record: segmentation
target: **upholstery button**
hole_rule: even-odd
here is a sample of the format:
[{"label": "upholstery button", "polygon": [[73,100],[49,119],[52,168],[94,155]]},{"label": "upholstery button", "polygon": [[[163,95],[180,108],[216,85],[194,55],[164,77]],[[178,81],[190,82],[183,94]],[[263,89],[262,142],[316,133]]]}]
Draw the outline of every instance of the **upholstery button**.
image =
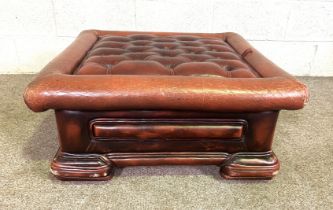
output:
[{"label": "upholstery button", "polygon": [[205,48],[209,50],[209,51],[224,52],[235,52],[232,49],[224,45],[217,45],[207,44],[209,45],[205,45]]},{"label": "upholstery button", "polygon": [[179,45],[179,44],[171,42],[158,42],[152,45],[155,47],[161,49],[174,49],[180,46]]},{"label": "upholstery button", "polygon": [[199,53],[202,53],[208,49],[203,48],[205,47],[200,47],[186,46],[182,46],[178,48],[186,52],[187,53],[197,53],[195,54]]},{"label": "upholstery button", "polygon": [[130,52],[143,52],[149,50],[153,48],[152,46],[133,46],[131,47],[127,47],[126,50],[128,50]]},{"label": "upholstery button", "polygon": [[147,34],[132,34],[134,35],[129,35],[128,37],[133,40],[150,40],[156,37],[155,35]]},{"label": "upholstery button", "polygon": [[121,61],[126,60],[130,60],[130,58],[126,56],[122,55],[108,55],[106,56],[93,56],[88,58],[85,62],[86,63],[93,62],[105,65],[106,64],[115,64]]},{"label": "upholstery button", "polygon": [[186,57],[193,61],[207,61],[205,60],[213,58],[215,57],[205,54],[193,54],[187,53],[185,54],[181,54],[181,56]]},{"label": "upholstery button", "polygon": [[160,37],[152,39],[153,41],[158,42],[176,42],[177,40],[172,38],[164,37]]},{"label": "upholstery button", "polygon": [[172,71],[159,63],[155,61],[123,61],[115,65],[111,70],[111,74],[124,75],[140,74],[141,75],[170,75]]},{"label": "upholstery button", "polygon": [[144,60],[149,60],[156,61],[170,68],[173,68],[178,65],[182,63],[188,62],[192,61],[190,59],[180,56],[173,57],[169,57],[157,55],[153,55],[148,57]]},{"label": "upholstery button", "polygon": [[193,62],[189,63],[186,63],[178,65],[174,70],[174,74],[177,75],[198,75],[202,74],[205,75],[209,74],[212,75],[227,76],[226,72],[218,65],[213,63],[207,62]]},{"label": "upholstery button", "polygon": [[179,49],[175,50],[161,49],[155,49],[157,50],[152,50],[152,52],[154,52],[164,56],[173,57],[178,55],[182,53],[184,53],[184,51]]},{"label": "upholstery button", "polygon": [[203,45],[199,42],[189,41],[180,41],[179,43],[183,45],[184,46],[189,46],[198,47]]},{"label": "upholstery button", "polygon": [[225,66],[229,66],[233,69],[238,68],[249,68],[248,66],[239,60],[220,59],[210,59],[206,60],[209,62],[213,62],[225,68]]},{"label": "upholstery button", "polygon": [[161,36],[153,34],[143,33],[145,34],[134,34],[127,36],[102,36],[96,43],[88,53],[81,67],[76,73],[79,74],[111,74],[158,75],[189,75],[235,77],[256,77],[249,66],[241,58],[224,40],[216,38],[205,38],[197,36],[187,35],[171,35]]},{"label": "upholstery button", "polygon": [[152,52],[132,52],[123,54],[125,56],[130,58],[134,60],[143,60],[147,57],[152,55],[156,55],[156,53]]}]

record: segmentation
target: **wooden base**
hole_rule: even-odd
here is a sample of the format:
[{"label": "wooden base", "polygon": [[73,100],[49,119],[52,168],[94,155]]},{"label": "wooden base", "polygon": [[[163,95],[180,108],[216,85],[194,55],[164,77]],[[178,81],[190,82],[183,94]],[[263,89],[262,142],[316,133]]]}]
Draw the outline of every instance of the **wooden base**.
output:
[{"label": "wooden base", "polygon": [[271,179],[278,173],[280,166],[279,162],[277,158],[274,153],[270,151],[271,152],[260,152],[236,153],[230,156],[227,161],[222,164],[220,171],[221,176],[227,179]]},{"label": "wooden base", "polygon": [[65,180],[85,180],[98,181],[107,180],[111,179],[114,171],[114,168],[111,162],[106,156],[98,154],[75,154],[65,153],[58,151],[51,164],[51,171],[53,175],[55,175],[58,179]]},{"label": "wooden base", "polygon": [[173,152],[169,153],[165,152],[153,153],[119,153],[97,154],[75,154],[58,151],[51,165],[51,172],[58,178],[62,180],[107,180],[112,178],[115,167],[135,166],[144,165],[146,166],[151,165],[221,165],[220,174],[226,179],[271,179],[279,171],[279,162],[274,153],[270,151],[268,152],[244,152],[231,154],[220,152]]}]

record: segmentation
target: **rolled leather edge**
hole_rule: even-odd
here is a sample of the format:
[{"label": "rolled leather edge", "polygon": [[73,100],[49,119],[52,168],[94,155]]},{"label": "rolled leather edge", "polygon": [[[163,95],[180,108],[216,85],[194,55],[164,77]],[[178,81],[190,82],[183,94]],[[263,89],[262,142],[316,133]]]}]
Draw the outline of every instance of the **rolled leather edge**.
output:
[{"label": "rolled leather edge", "polygon": [[265,78],[270,77],[283,76],[291,79],[295,79],[294,77],[279,67],[267,58],[257,50],[246,40],[240,35],[236,33],[232,32],[226,32],[225,35],[225,41],[231,45],[241,57],[255,69],[257,73],[259,73],[261,77]]},{"label": "rolled leather edge", "polygon": [[25,101],[29,108],[37,112],[49,109],[90,110],[183,110],[230,112],[253,112],[275,110],[287,109],[291,110],[303,108],[307,98],[307,89],[303,84],[291,79],[280,77],[261,79],[230,79],[210,77],[182,76],[173,77],[163,76],[127,76],[123,75],[103,76],[90,75],[82,76],[59,75],[51,75],[35,81],[30,84],[25,93]]},{"label": "rolled leather edge", "polygon": [[[306,86],[271,62],[248,44],[240,35],[234,33],[206,34],[206,36],[214,36],[227,40],[243,58],[259,72],[264,78],[251,79],[247,78],[221,78],[186,76],[144,76],[132,75],[128,76],[114,75],[110,76],[100,75],[72,75],[89,50],[100,36],[109,34],[126,35],[139,32],[119,32],[88,30],[80,33],[74,42],[48,64],[28,86],[24,94],[24,101],[31,110],[38,112],[50,109],[93,110],[124,110],[128,109],[175,110],[191,110],[229,112],[249,112],[288,109],[301,109],[308,100],[308,91]],[[160,33],[164,35],[173,35],[179,33]],[[243,53],[250,48],[252,53]],[[265,64],[264,69],[261,64]]]}]

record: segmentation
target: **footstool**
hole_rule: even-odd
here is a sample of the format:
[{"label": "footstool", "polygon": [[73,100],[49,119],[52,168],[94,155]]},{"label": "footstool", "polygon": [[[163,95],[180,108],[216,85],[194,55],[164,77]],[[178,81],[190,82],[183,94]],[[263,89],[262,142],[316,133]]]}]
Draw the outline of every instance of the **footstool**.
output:
[{"label": "footstool", "polygon": [[216,34],[202,33],[132,32],[89,30],[82,32],[72,44],[48,64],[28,86],[24,95],[25,102],[30,109],[36,112],[54,109],[56,117],[60,147],[51,164],[51,172],[58,178],[64,180],[103,180],[110,179],[116,167],[171,164],[190,165],[202,164],[220,166],[220,174],[226,179],[271,179],[279,171],[279,161],[271,149],[274,131],[279,112],[281,109],[292,110],[301,109],[308,100],[308,95],[306,86],[268,60],[239,35],[234,33],[220,33]]}]

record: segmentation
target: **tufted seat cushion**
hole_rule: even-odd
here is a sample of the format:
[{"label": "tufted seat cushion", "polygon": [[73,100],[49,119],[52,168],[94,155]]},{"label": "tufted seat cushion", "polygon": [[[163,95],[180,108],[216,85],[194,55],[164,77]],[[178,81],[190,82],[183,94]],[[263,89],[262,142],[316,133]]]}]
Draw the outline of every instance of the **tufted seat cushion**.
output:
[{"label": "tufted seat cushion", "polygon": [[75,72],[75,74],[82,75],[99,75],[103,74],[120,75],[163,75],[204,76],[215,76],[235,78],[254,78],[259,76],[255,72],[229,44],[220,38],[208,38],[191,35],[181,35],[161,36],[149,34],[133,34],[125,36],[108,35],[100,37],[88,53],[81,66]]},{"label": "tufted seat cushion", "polygon": [[38,76],[27,88],[25,94],[25,101],[30,108],[35,111],[43,111],[49,109],[64,110],[91,110],[95,111],[112,110],[179,110],[233,112],[254,112],[287,109],[300,109],[308,99],[307,88],[292,76],[274,64],[266,58],[239,35],[234,33],[220,33],[216,34],[202,33],[137,32],[132,32],[88,30],[81,33],[71,45],[45,67]]}]

